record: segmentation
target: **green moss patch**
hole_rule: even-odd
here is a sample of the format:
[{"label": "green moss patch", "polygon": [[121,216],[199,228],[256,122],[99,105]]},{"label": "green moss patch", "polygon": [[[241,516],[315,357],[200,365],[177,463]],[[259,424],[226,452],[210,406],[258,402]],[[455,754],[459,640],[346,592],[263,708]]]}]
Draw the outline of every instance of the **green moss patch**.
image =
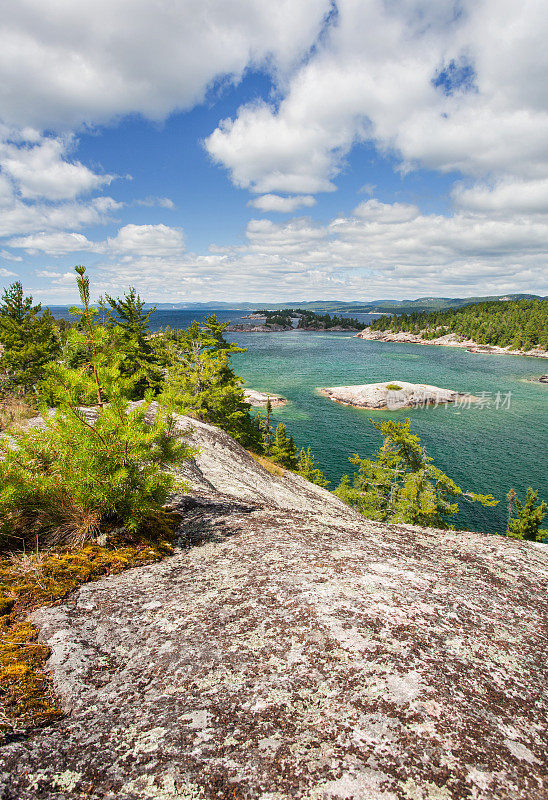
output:
[{"label": "green moss patch", "polygon": [[50,678],[43,669],[51,650],[37,641],[37,631],[24,617],[39,606],[57,604],[83,584],[107,575],[119,573],[126,569],[160,560],[173,552],[176,529],[180,521],[179,514],[161,512],[150,516],[142,525],[137,538],[115,537],[105,546],[91,545],[75,550],[64,549],[33,554],[16,553],[0,557],[0,738],[4,738],[14,727],[27,728],[48,723],[62,715],[60,706],[52,691]]}]

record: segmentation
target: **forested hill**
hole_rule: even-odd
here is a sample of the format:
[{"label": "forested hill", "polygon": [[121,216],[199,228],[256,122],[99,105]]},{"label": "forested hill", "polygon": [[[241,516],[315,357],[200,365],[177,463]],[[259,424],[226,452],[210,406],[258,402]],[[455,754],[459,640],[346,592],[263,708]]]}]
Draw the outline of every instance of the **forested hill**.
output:
[{"label": "forested hill", "polygon": [[419,312],[394,316],[382,316],[371,323],[370,329],[380,331],[387,330],[420,334],[426,339],[433,339],[451,332],[473,340],[480,344],[493,345],[526,351],[535,348],[548,349],[548,299],[522,299],[512,301],[496,301],[472,304],[459,308],[436,312]]}]

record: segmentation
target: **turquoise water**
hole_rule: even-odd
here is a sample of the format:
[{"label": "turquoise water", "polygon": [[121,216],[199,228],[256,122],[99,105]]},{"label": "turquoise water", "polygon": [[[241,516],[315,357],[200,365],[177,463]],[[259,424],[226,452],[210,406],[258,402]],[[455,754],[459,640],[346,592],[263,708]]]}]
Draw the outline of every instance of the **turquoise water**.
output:
[{"label": "turquoise water", "polygon": [[[235,371],[245,378],[249,387],[281,394],[290,399],[288,406],[274,411],[274,421],[285,423],[299,445],[310,444],[322,469],[335,487],[343,473],[353,470],[347,458],[357,451],[362,457],[370,455],[380,442],[378,433],[369,422],[370,417],[377,420],[411,418],[413,431],[418,434],[434,462],[464,488],[483,493],[491,493],[502,501],[496,508],[487,509],[464,502],[454,524],[458,527],[493,532],[505,530],[506,507],[505,494],[513,486],[521,497],[529,484],[538,490],[541,497],[547,500],[548,386],[531,382],[526,379],[547,372],[547,362],[539,359],[511,356],[493,356],[474,354],[455,348],[366,341],[347,334],[285,332],[281,333],[232,334],[231,338],[248,348],[246,353],[234,357]],[[393,412],[374,412],[342,406],[318,394],[317,387],[378,382],[387,380],[425,383],[478,395],[484,391],[489,402],[484,408],[431,407]],[[497,391],[501,397],[500,408],[495,408]]]}]

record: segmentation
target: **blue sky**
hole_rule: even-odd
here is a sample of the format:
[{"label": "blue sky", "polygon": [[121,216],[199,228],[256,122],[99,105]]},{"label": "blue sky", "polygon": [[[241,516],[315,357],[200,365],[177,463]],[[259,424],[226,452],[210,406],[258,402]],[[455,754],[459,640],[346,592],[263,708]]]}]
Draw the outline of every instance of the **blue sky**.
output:
[{"label": "blue sky", "polygon": [[291,0],[273,5],[265,0],[182,0],[177,5],[140,0],[99,0],[93,8],[66,0],[23,0],[6,12],[1,38],[0,74],[0,286],[19,278],[35,298],[46,303],[69,303],[75,299],[72,269],[77,262],[88,265],[95,293],[120,293],[132,283],[148,301],[210,301],[408,298],[427,295],[464,296],[510,292],[548,293],[545,264],[548,247],[548,158],[547,23],[541,2],[418,0]]}]

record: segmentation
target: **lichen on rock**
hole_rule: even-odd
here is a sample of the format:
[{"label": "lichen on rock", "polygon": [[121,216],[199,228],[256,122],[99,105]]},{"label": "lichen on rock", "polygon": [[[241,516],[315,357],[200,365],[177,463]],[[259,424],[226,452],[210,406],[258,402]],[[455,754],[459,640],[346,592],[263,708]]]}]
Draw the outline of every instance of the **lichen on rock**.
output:
[{"label": "lichen on rock", "polygon": [[94,800],[209,800],[539,800],[548,797],[545,742],[547,720],[545,651],[548,562],[546,546],[484,534],[437,530],[370,522],[322,489],[293,474],[271,475],[226,434],[206,424],[180,417],[178,425],[201,450],[183,470],[192,491],[173,497],[173,506],[183,514],[180,547],[171,558],[85,585],[62,605],[36,611],[31,619],[52,652],[48,665],[67,716],[26,740],[9,743],[1,752],[0,797],[11,800],[90,798]]}]

